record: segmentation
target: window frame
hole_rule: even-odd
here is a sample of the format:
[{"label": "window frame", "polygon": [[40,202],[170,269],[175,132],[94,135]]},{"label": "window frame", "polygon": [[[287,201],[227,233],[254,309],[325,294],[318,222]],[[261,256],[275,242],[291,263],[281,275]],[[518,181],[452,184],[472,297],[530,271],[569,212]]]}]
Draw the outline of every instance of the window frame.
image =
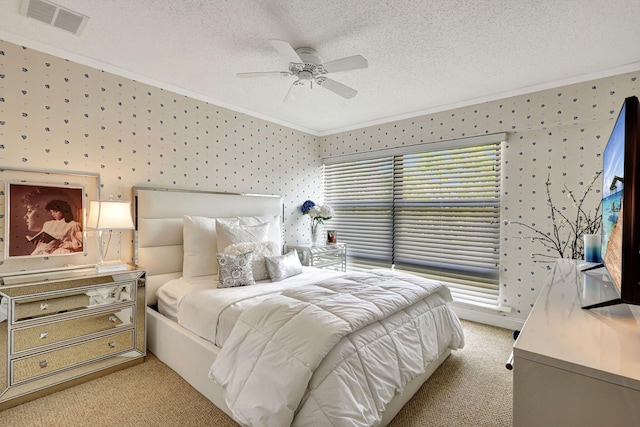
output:
[{"label": "window frame", "polygon": [[[443,281],[448,284],[456,301],[499,310],[500,201],[502,174],[502,155],[506,133],[498,134],[388,149],[376,151],[324,158],[325,171],[325,202],[333,207],[336,213],[332,221],[332,229],[336,229],[341,240],[347,243],[355,236],[354,231],[372,231],[384,239],[390,239],[390,257],[375,259],[367,256],[366,252],[375,253],[377,248],[369,248],[365,251],[359,250],[358,244],[351,245],[348,252],[348,267],[353,270],[368,268],[389,268]],[[415,244],[414,252],[431,247],[446,246],[445,241],[429,243],[411,213],[424,212],[447,212],[448,209],[477,214],[482,228],[473,239],[478,240],[460,252],[468,251],[471,258],[475,256],[484,261],[476,263],[469,261],[447,265],[441,261],[429,262],[428,258],[420,255],[407,256],[411,245]],[[495,158],[491,158],[492,154],[486,155],[487,167],[482,171],[485,181],[478,186],[486,193],[474,199],[473,178],[465,177],[456,165],[451,170],[461,175],[458,193],[451,197],[444,191],[445,197],[422,197],[425,192],[434,191],[434,183],[410,175],[420,171],[419,167],[404,168],[401,163],[418,163],[426,158],[442,155],[446,152],[460,154],[456,161],[463,157],[465,150],[473,152],[473,147],[485,146],[484,150],[495,150]],[[345,198],[340,199],[339,184],[334,183],[336,169],[360,164],[365,172],[360,175],[366,177],[366,165],[381,162],[385,159],[391,162],[391,185],[385,189],[391,192],[386,195],[376,194],[375,200],[367,201],[366,191],[356,194],[357,183],[351,183],[343,194]],[[358,219],[341,217],[341,212],[354,211],[356,206],[362,211],[383,207],[387,208],[389,216],[386,220],[375,218],[357,227]],[[407,187],[405,182],[414,180],[413,194],[406,197]],[[452,184],[447,182],[448,175],[442,173],[443,184]],[[457,249],[450,246],[451,256],[455,256]],[[443,161],[435,159],[434,165],[439,166]],[[475,232],[472,222],[465,225]],[[442,215],[440,219],[446,226],[446,216]],[[370,239],[370,245],[376,245],[376,239]],[[498,168],[492,175],[490,167]],[[346,176],[343,182],[348,181],[350,177]],[[358,239],[367,242],[366,238]]]}]

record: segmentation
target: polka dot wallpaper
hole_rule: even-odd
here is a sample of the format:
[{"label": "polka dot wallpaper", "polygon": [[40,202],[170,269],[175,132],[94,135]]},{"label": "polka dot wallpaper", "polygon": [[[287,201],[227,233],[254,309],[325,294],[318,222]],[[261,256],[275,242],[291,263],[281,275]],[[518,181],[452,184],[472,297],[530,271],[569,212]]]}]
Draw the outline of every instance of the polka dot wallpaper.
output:
[{"label": "polka dot wallpaper", "polygon": [[[95,172],[100,174],[102,198],[110,195],[127,200],[132,198],[132,187],[138,185],[174,188],[197,188],[215,191],[275,194],[285,196],[285,240],[290,243],[309,240],[309,219],[299,214],[298,208],[307,198],[316,199],[320,193],[322,175],[317,137],[95,69],[0,40],[0,167],[46,170]],[[123,237],[123,259],[132,260],[132,235]],[[47,268],[66,261],[59,258],[48,260]],[[0,268],[12,268],[8,262]]]},{"label": "polka dot wallpaper", "polygon": [[[503,179],[501,205],[502,221],[519,221],[546,232],[552,231],[545,184],[549,176],[551,197],[555,205],[571,216],[577,212],[567,197],[567,190],[581,196],[595,173],[602,168],[602,152],[624,99],[629,96],[640,96],[640,71],[604,79],[547,90],[439,113],[341,133],[321,138],[321,156],[326,157],[503,132],[508,134],[503,153]],[[524,238],[532,236],[522,226],[501,224],[500,302],[513,310],[503,315],[519,319],[526,318],[545,280],[550,260],[559,256]],[[601,181],[597,180],[584,205],[593,217],[600,198]]]},{"label": "polka dot wallpaper", "polygon": [[[601,154],[623,100],[626,96],[639,95],[639,72],[552,89],[322,137],[317,137],[200,101],[0,40],[0,167],[92,172],[100,174],[102,195],[131,199],[131,186],[140,185],[176,188],[197,188],[218,191],[282,194],[285,198],[285,238],[287,242],[308,241],[308,221],[297,212],[299,205],[308,198],[318,201],[322,196],[321,158],[344,154],[503,132],[508,132],[503,158],[502,219],[524,222],[546,230],[549,226],[545,180],[551,177],[551,197],[570,212],[564,186],[580,194],[602,162]],[[501,302],[513,311],[505,316],[524,320],[546,278],[548,264],[533,261],[531,254],[542,250],[524,237],[523,230],[512,224],[500,226],[502,239],[500,272]],[[124,236],[123,259],[131,259],[131,236]],[[594,209],[600,195],[595,190],[588,198],[587,207]]]}]

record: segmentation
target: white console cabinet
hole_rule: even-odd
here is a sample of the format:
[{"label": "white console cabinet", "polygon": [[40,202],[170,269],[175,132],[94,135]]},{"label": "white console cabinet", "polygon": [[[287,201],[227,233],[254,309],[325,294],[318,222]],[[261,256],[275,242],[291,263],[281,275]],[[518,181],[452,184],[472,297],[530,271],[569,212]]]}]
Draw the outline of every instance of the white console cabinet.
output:
[{"label": "white console cabinet", "polygon": [[584,305],[612,299],[617,294],[604,269],[580,272],[581,264],[571,260],[557,260],[514,346],[513,414],[515,427],[536,426],[608,426],[640,426],[640,307],[624,304],[589,310],[582,309]]}]

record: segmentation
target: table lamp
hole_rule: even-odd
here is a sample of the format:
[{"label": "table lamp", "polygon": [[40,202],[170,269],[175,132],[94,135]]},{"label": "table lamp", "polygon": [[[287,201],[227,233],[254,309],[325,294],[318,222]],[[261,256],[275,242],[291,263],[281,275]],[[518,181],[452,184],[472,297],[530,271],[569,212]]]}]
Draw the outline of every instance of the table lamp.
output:
[{"label": "table lamp", "polygon": [[99,253],[99,261],[96,265],[96,271],[100,273],[127,270],[127,265],[121,259],[121,250],[120,237],[118,240],[118,259],[114,261],[105,261],[114,232],[115,231],[119,233],[123,230],[134,228],[131,212],[131,204],[127,201],[112,200],[110,196],[110,200],[102,200],[90,201],[87,223],[87,229],[98,230],[97,241]]}]

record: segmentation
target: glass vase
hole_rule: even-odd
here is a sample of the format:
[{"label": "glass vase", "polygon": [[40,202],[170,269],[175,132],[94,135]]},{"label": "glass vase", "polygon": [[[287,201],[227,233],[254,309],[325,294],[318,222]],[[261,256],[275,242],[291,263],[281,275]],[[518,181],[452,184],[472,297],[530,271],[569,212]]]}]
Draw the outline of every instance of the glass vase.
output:
[{"label": "glass vase", "polygon": [[312,222],[311,225],[310,230],[311,234],[310,243],[312,245],[317,245],[318,243],[318,223]]},{"label": "glass vase", "polygon": [[601,234],[583,234],[584,244],[584,261],[592,263],[602,263],[601,254]]}]

